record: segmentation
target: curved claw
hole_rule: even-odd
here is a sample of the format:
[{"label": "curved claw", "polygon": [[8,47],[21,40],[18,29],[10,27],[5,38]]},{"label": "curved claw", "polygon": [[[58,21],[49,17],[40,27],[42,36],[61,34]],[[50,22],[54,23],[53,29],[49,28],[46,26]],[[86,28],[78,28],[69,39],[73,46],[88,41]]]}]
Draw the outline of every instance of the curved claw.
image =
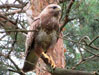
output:
[{"label": "curved claw", "polygon": [[46,64],[49,65],[54,69],[56,68],[55,62],[54,61],[51,56],[49,56],[43,52],[42,53],[41,57]]}]

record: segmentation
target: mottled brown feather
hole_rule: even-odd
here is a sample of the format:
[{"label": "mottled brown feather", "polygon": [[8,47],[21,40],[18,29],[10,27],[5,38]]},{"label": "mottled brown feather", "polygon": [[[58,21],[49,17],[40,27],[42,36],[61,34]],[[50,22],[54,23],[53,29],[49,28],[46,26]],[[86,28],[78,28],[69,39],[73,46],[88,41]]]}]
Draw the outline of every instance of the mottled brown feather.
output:
[{"label": "mottled brown feather", "polygon": [[[25,45],[26,49],[25,52],[26,50],[25,55],[26,55],[25,62],[23,67],[23,71],[26,72],[30,71],[34,69],[37,62],[38,58],[35,53],[33,49],[34,47],[35,42],[34,44],[35,35],[34,35],[36,31],[37,27],[39,27],[40,23],[39,25],[39,19],[40,18],[36,19],[30,27],[29,30],[33,30],[33,32],[28,32],[28,35],[27,36]],[[31,63],[32,63],[32,64],[31,65]]]},{"label": "mottled brown feather", "polygon": [[[39,55],[40,57],[41,52],[44,50],[45,53],[50,47],[54,47],[54,45],[57,41],[57,40],[59,33],[59,18],[60,14],[58,13],[61,11],[57,10],[60,9],[60,8],[59,6],[55,4],[50,4],[52,5],[48,5],[41,13],[36,20],[35,19],[32,25],[31,23],[30,30],[36,30],[33,32],[28,32],[27,38],[26,41],[26,56],[23,68],[23,71],[26,72],[33,70],[35,68],[38,58]],[[56,6],[58,9],[56,9],[52,8],[55,7]]]}]

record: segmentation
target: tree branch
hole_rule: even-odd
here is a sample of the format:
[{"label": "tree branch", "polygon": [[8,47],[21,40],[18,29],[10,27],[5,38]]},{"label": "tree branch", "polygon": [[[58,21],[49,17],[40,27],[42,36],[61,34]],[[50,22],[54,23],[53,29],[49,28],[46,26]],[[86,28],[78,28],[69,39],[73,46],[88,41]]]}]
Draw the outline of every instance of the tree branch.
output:
[{"label": "tree branch", "polygon": [[[96,50],[99,50],[99,48],[96,47],[93,43],[98,37],[99,39],[99,35],[97,36],[91,41],[89,37],[87,36],[82,37],[80,41],[85,43],[86,45],[87,46]],[[87,43],[86,39],[90,42],[91,43]]]},{"label": "tree branch", "polygon": [[60,68],[56,68],[52,73],[51,71],[52,75],[94,75],[96,74],[92,73],[84,71],[73,70],[69,70]]},{"label": "tree branch", "polygon": [[21,4],[2,4],[1,6],[0,4],[0,9],[5,8],[22,8],[24,6]]},{"label": "tree branch", "polygon": [[10,69],[7,70],[13,72],[20,74],[21,75],[25,75],[25,73],[17,71]]},{"label": "tree branch", "polygon": [[27,34],[27,32],[33,32],[37,30],[25,30],[21,29],[17,29],[15,30],[10,30],[0,31],[0,33],[11,32],[23,32]]},{"label": "tree branch", "polygon": [[25,10],[21,9],[17,9],[9,12],[2,13],[1,11],[1,13],[7,16],[9,15],[13,15],[17,13],[25,13]]},{"label": "tree branch", "polygon": [[6,20],[7,21],[8,21],[14,25],[16,25],[16,22],[13,21],[9,19],[5,16],[1,14],[0,13],[0,18],[2,18]]},{"label": "tree branch", "polygon": [[99,57],[99,54],[96,54],[86,48],[83,48],[83,49],[92,54],[98,57]]},{"label": "tree branch", "polygon": [[28,3],[24,2],[22,1],[24,0],[15,0],[18,1],[20,4],[25,5]]},{"label": "tree branch", "polygon": [[18,73],[21,75],[26,75],[24,73],[18,66],[11,58],[8,54],[6,55],[4,55],[4,54],[0,52],[0,56],[4,56],[5,58],[10,60],[12,62],[10,63],[14,63],[13,64],[17,70],[7,69],[10,71]]},{"label": "tree branch", "polygon": [[72,66],[72,70],[76,69],[76,67],[83,63],[84,63],[84,62],[96,57],[97,56],[99,56],[99,54],[97,54],[86,58],[84,58],[77,63],[73,68]]},{"label": "tree branch", "polygon": [[69,21],[70,21],[68,17],[72,6],[74,4],[75,0],[71,0],[68,6],[66,11],[66,15],[63,23],[61,27],[60,26],[60,31],[62,31],[62,30]]},{"label": "tree branch", "polygon": [[97,38],[98,40],[99,36],[97,36],[88,44],[91,45]]}]

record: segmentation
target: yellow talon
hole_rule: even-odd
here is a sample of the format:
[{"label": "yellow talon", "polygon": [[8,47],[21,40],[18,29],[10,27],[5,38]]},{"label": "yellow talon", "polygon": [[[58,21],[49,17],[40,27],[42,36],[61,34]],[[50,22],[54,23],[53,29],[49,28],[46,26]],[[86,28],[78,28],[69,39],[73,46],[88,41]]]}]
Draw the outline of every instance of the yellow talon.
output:
[{"label": "yellow talon", "polygon": [[52,58],[53,57],[49,56],[50,62],[52,67],[55,68],[56,67],[55,63]]},{"label": "yellow talon", "polygon": [[51,56],[49,56],[43,52],[42,51],[42,55],[47,59],[49,64],[50,64],[52,68],[55,68],[56,66],[54,61],[53,60]]}]

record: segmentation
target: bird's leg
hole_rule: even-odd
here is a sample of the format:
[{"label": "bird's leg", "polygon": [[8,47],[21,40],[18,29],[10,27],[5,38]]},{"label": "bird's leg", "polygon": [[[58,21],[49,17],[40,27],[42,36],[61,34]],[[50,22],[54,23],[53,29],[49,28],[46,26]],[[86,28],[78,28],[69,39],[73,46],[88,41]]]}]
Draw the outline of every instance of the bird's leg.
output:
[{"label": "bird's leg", "polygon": [[46,64],[54,69],[55,69],[56,66],[54,61],[53,60],[51,56],[48,56],[46,53],[45,54],[43,49],[39,47],[40,48],[35,48],[38,50],[35,51],[38,57],[42,57],[41,58]]},{"label": "bird's leg", "polygon": [[54,69],[56,68],[55,62],[54,61],[50,55],[49,57],[46,53],[42,52],[41,56],[40,56],[46,64],[50,66]]}]

